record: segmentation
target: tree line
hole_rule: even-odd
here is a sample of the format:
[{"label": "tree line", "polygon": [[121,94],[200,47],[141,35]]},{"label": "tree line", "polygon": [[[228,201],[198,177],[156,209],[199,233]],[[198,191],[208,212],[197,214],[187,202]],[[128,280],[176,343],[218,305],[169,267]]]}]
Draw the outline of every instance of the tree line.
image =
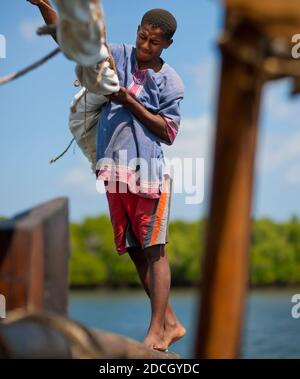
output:
[{"label": "tree line", "polygon": [[[90,217],[86,218],[80,223],[70,223],[71,249],[69,276],[69,282],[72,287],[97,286],[139,286],[140,283],[134,266],[127,253],[120,257],[115,250],[112,227],[108,216],[104,215],[94,218]],[[300,283],[300,220],[296,217],[292,217],[289,221],[281,223],[265,218],[252,221],[252,227],[250,239],[249,263],[249,283],[254,286],[277,285],[292,285]],[[189,222],[178,220],[170,222],[169,229],[169,241],[166,246],[167,253],[172,273],[172,286],[194,286],[201,282],[201,271],[206,220],[202,219],[194,222]]]}]

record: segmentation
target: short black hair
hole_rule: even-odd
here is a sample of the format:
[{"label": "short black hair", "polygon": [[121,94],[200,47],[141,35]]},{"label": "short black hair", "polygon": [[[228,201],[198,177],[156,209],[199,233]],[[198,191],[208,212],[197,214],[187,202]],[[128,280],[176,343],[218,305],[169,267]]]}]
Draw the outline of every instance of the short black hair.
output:
[{"label": "short black hair", "polygon": [[148,24],[154,26],[152,27],[160,28],[164,33],[166,37],[166,38],[171,39],[173,36],[177,28],[177,22],[174,16],[168,11],[163,9],[156,8],[150,10],[145,13],[142,19],[141,24],[142,25]]}]

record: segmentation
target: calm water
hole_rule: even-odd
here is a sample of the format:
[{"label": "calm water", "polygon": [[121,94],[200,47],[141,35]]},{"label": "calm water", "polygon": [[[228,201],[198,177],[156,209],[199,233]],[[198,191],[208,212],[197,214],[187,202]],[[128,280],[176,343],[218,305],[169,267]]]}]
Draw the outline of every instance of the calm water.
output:
[{"label": "calm water", "polygon": [[[251,291],[248,296],[246,318],[244,329],[243,347],[242,358],[300,358],[300,318],[294,319],[291,315],[291,298],[293,294],[300,293],[300,288],[284,290],[259,290]],[[70,296],[69,313],[71,317],[85,323],[88,326],[95,327],[128,336],[142,342],[150,321],[150,305],[148,299],[142,290],[118,290],[112,291],[104,290],[84,292],[72,291]],[[171,302],[179,319],[187,329],[187,335],[180,341],[174,344],[171,350],[186,358],[191,358],[194,342],[193,338],[195,327],[196,295],[195,290],[172,290],[171,297]]]}]

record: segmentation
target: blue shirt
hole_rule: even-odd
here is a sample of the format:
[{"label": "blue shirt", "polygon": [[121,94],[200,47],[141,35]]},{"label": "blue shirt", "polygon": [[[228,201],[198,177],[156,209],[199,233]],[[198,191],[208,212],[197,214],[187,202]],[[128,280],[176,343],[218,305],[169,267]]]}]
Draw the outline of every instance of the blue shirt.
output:
[{"label": "blue shirt", "polygon": [[128,89],[132,96],[152,113],[161,115],[164,119],[169,137],[168,141],[163,140],[154,134],[123,106],[110,101],[102,107],[97,130],[97,166],[96,171],[97,179],[108,180],[118,180],[128,183],[129,189],[140,196],[152,198],[160,197],[163,175],[168,175],[161,143],[172,145],[179,129],[180,121],[180,103],[184,95],[184,87],[180,78],[173,68],[164,62],[160,71],[156,72],[152,69],[138,70],[135,51],[136,47],[129,45],[121,44],[119,45],[110,45],[112,55],[115,61],[120,85]]}]

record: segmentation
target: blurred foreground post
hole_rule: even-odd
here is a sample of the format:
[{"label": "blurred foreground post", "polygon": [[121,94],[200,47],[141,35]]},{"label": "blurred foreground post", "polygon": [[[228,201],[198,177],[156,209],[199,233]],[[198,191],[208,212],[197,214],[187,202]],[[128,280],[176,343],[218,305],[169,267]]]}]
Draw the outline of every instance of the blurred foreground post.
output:
[{"label": "blurred foreground post", "polygon": [[66,314],[67,310],[68,288],[68,261],[69,255],[68,202],[67,198],[58,198],[38,206],[0,223],[0,293],[5,296],[6,300],[7,311],[19,308],[39,311],[46,310]]},{"label": "blurred foreground post", "polygon": [[263,84],[270,80],[292,76],[294,85],[293,93],[300,92],[300,61],[292,58],[292,36],[300,31],[300,2],[296,0],[250,0],[224,0],[226,11],[224,31],[220,39],[222,58],[221,79],[219,93],[216,136],[214,154],[214,163],[203,269],[203,282],[200,313],[196,337],[195,358],[237,358],[239,354],[248,276],[248,256],[250,237],[250,226],[251,206],[259,112]]}]

